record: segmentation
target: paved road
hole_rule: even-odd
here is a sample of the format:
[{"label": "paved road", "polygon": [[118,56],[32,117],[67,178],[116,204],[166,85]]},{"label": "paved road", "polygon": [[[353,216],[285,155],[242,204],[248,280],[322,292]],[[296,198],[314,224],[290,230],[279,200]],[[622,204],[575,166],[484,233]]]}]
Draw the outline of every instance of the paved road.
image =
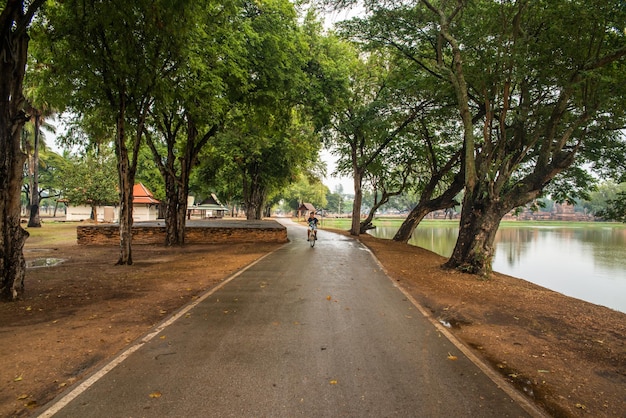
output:
[{"label": "paved road", "polygon": [[290,242],[227,283],[170,323],[163,325],[107,368],[91,379],[80,389],[51,406],[41,416],[70,417],[468,417],[532,417],[485,375],[427,320],[384,273],[368,251],[355,240],[320,230],[316,248],[308,247],[305,228],[289,224]]}]

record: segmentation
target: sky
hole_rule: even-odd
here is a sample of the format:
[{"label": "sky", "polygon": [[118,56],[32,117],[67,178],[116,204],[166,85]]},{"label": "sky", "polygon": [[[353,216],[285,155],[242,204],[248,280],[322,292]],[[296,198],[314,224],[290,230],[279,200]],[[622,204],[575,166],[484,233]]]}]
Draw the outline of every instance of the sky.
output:
[{"label": "sky", "polygon": [[[354,193],[354,188],[353,179],[350,177],[336,177],[332,176],[336,166],[337,157],[332,155],[329,150],[323,149],[320,154],[321,160],[327,164],[327,174],[323,179],[323,184],[330,188],[331,193],[335,191],[338,185],[343,186],[343,192],[349,194]],[[331,28],[336,23],[360,15],[364,13],[362,7],[358,6],[345,10],[325,13],[325,26],[327,29]]]},{"label": "sky", "polygon": [[320,153],[320,157],[322,161],[326,163],[327,169],[327,175],[322,179],[322,183],[330,189],[331,193],[336,190],[337,186],[341,185],[343,188],[343,193],[347,193],[350,194],[354,192],[353,178],[349,177],[336,177],[332,176],[336,166],[337,157],[333,156],[328,149],[323,149]]}]

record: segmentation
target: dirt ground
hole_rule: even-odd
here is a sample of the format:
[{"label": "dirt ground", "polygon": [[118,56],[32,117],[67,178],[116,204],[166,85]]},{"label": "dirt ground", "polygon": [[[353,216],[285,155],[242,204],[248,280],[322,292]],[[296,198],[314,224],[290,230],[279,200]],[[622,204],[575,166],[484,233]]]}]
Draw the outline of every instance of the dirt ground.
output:
[{"label": "dirt ground", "polygon": [[[172,249],[159,246],[133,246],[134,266],[115,266],[119,249],[115,247],[84,247],[61,239],[54,241],[30,237],[24,251],[28,261],[40,258],[62,258],[65,262],[53,267],[28,269],[24,300],[0,305],[0,416],[13,417],[30,416],[61,392],[104,364],[128,345],[181,307],[243,267],[280,246],[271,244],[195,245]],[[496,273],[489,281],[441,268],[444,258],[420,248],[364,236],[360,239],[371,249],[394,281],[406,290],[436,319],[450,327],[451,332],[522,392],[554,417],[626,417],[626,314],[570,298],[518,279]]]}]

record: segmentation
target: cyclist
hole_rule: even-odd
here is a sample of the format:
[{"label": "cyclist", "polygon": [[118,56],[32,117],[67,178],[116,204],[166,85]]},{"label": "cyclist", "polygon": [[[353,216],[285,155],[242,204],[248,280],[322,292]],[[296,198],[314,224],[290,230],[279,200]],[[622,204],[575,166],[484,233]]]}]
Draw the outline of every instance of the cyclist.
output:
[{"label": "cyclist", "polygon": [[307,220],[309,227],[307,230],[307,241],[310,241],[311,237],[310,236],[312,230],[314,234],[314,240],[317,240],[317,225],[319,221],[315,216],[315,212],[311,211],[308,219]]}]

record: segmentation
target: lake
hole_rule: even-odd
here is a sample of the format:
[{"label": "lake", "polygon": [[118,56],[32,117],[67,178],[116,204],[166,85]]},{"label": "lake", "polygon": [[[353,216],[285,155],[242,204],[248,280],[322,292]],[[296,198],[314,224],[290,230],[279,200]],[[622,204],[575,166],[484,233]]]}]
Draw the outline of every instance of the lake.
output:
[{"label": "lake", "polygon": [[[501,226],[496,236],[493,270],[502,273],[523,279],[569,296],[611,308],[626,313],[626,227],[596,226],[586,224],[578,226],[574,223],[542,226],[535,223],[527,226],[505,225]],[[454,248],[458,232],[458,226],[452,222],[448,225],[423,223],[416,229],[410,243],[430,250],[446,257],[450,256]],[[390,226],[380,226],[369,233],[382,238],[392,238],[398,228]]]}]

